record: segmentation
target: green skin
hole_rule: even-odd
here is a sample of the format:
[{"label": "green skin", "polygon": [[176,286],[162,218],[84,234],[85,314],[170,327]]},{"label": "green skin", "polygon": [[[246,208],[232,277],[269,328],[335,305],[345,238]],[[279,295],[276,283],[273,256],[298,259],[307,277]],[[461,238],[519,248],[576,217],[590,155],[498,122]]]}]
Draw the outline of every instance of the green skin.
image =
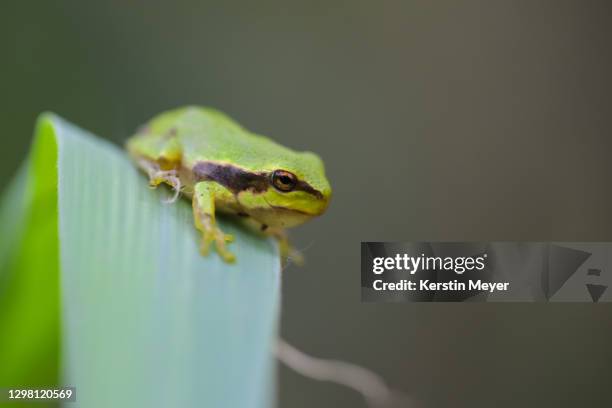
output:
[{"label": "green skin", "polygon": [[[215,221],[215,211],[237,214],[260,230],[279,238],[282,252],[292,255],[283,229],[301,224],[315,216],[321,215],[327,208],[331,195],[331,187],[325,175],[323,161],[316,155],[309,152],[296,152],[278,144],[267,138],[250,132],[219,111],[201,107],[185,107],[158,114],[127,141],[127,149],[134,160],[149,176],[151,185],[169,184],[176,190],[176,199],[180,193],[192,198],[195,224],[203,235],[201,250],[206,255],[211,244],[215,244],[217,251],[225,261],[233,262],[236,258],[225,246],[232,238],[220,230]],[[299,254],[293,254],[294,259],[299,260]],[[288,174],[289,178],[280,177]]]}]

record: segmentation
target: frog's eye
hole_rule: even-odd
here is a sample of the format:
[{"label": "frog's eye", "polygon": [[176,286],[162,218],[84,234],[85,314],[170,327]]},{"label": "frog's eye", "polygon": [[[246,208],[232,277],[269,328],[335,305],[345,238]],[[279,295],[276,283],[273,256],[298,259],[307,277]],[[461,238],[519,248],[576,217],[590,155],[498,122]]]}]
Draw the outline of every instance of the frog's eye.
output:
[{"label": "frog's eye", "polygon": [[275,170],[272,174],[272,183],[274,187],[280,191],[287,192],[292,191],[296,187],[297,183],[297,177],[293,174],[287,171],[283,170]]}]

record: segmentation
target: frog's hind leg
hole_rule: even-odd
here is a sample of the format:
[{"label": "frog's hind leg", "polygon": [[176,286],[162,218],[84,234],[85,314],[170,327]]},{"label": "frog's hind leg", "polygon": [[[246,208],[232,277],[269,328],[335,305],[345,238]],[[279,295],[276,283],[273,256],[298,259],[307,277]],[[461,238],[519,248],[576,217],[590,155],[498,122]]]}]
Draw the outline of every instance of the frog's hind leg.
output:
[{"label": "frog's hind leg", "polygon": [[305,261],[303,255],[300,250],[296,249],[291,243],[287,233],[285,229],[271,227],[252,218],[246,213],[237,212],[237,214],[240,218],[241,224],[256,233],[266,237],[272,237],[277,240],[280,255],[283,265],[283,267],[288,265],[291,262],[298,266],[303,266]]},{"label": "frog's hind leg", "polygon": [[170,185],[174,191],[174,194],[170,198],[165,200],[164,203],[170,204],[177,201],[181,192],[182,184],[177,172],[175,169],[167,170],[162,170],[157,163],[141,158],[138,160],[138,164],[147,174],[149,178],[149,184],[153,189],[164,183]]}]

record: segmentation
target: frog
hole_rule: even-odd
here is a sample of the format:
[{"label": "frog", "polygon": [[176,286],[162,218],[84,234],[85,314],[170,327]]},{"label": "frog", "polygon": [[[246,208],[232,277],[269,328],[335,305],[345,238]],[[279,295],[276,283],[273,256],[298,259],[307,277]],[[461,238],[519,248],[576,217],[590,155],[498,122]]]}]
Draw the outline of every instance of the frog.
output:
[{"label": "frog", "polygon": [[235,239],[219,227],[216,216],[217,212],[236,216],[260,233],[278,239],[281,254],[293,259],[298,265],[303,262],[302,255],[289,244],[286,229],[300,225],[324,213],[328,207],[332,192],[322,159],[316,153],[296,151],[282,145],[267,137],[250,131],[224,113],[213,108],[200,106],[184,106],[160,113],[141,126],[125,143],[126,150],[137,167],[147,175],[152,189],[166,184],[175,192],[167,202],[172,204],[182,196],[191,199],[195,227],[201,235],[200,252],[206,257],[213,246],[224,262],[233,263],[237,258],[228,246]]}]

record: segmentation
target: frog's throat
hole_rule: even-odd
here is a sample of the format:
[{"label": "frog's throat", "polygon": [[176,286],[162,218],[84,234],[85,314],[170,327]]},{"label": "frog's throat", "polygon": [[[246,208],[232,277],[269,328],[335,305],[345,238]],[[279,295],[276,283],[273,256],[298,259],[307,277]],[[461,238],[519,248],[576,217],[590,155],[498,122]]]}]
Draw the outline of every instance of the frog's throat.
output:
[{"label": "frog's throat", "polygon": [[[224,186],[235,194],[248,190],[254,193],[265,193],[270,185],[270,172],[252,172],[228,163],[220,163],[209,161],[197,162],[192,170],[196,182],[200,181],[211,180],[216,182]],[[308,183],[299,179],[294,191],[302,191],[312,195],[319,199],[323,199],[323,194]]]}]

